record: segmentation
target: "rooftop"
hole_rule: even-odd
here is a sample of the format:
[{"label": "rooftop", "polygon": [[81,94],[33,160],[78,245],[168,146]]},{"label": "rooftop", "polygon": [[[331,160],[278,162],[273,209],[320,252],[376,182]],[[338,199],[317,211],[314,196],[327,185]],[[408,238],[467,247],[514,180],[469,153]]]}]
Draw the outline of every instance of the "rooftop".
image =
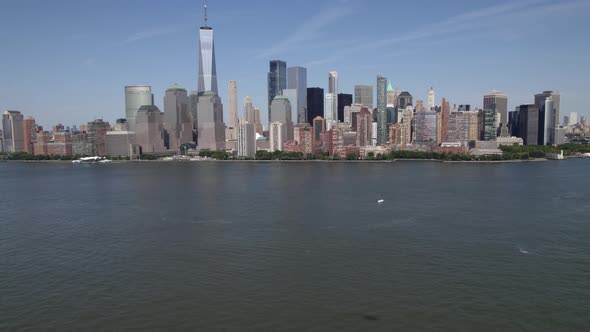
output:
[{"label": "rooftop", "polygon": [[186,91],[184,92],[188,91],[183,87],[177,83],[175,83],[165,91],[176,91],[180,90],[181,91]]}]

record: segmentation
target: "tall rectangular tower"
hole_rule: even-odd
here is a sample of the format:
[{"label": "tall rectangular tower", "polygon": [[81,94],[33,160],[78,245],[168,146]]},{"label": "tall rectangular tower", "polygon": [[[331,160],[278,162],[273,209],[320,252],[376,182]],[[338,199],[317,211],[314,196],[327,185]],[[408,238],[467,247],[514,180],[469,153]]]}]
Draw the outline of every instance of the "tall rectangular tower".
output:
[{"label": "tall rectangular tower", "polygon": [[383,145],[387,143],[388,134],[387,121],[387,78],[378,75],[377,80],[377,145]]},{"label": "tall rectangular tower", "polygon": [[287,89],[294,89],[296,97],[296,103],[292,101],[292,106],[297,117],[292,120],[298,123],[304,123],[308,121],[306,111],[307,107],[306,103],[307,91],[307,69],[303,67],[289,67],[287,75]]},{"label": "tall rectangular tower", "polygon": [[271,104],[275,97],[283,94],[283,90],[287,89],[287,65],[285,61],[277,60],[271,60],[269,65],[270,69],[267,75],[268,91],[268,120],[270,125],[271,119]]}]

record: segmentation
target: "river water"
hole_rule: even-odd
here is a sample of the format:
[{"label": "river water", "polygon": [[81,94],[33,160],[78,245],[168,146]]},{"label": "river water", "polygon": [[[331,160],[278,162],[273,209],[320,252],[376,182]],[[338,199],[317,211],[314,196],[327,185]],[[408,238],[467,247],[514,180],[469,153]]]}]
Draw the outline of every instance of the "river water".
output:
[{"label": "river water", "polygon": [[106,331],[123,330],[154,331],[590,331],[590,188],[588,159],[567,161],[496,164],[459,164],[427,162],[365,163],[244,163],[236,162],[156,163],[128,163],[104,165],[36,164],[0,163],[0,331]]}]

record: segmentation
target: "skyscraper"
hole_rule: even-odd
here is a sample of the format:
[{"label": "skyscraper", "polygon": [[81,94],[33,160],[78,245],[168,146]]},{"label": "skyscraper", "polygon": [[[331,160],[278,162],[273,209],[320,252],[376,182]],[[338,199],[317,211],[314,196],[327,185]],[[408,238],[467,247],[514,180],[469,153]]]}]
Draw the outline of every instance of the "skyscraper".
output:
[{"label": "skyscraper", "polygon": [[484,96],[483,109],[487,110],[491,109],[494,110],[500,114],[499,120],[500,124],[500,128],[497,128],[500,135],[506,136],[508,133],[507,125],[508,123],[508,96],[500,92],[494,90],[491,93]]},{"label": "skyscraper", "polygon": [[337,72],[333,71],[331,71],[328,76],[329,80],[329,84],[328,93],[336,95],[338,94],[338,76]]},{"label": "skyscraper", "polygon": [[545,102],[548,97],[552,97],[554,109],[555,113],[554,114],[555,119],[552,121],[556,124],[559,124],[560,114],[560,93],[552,91],[545,91],[535,95],[535,104],[538,108],[541,113],[545,105]]},{"label": "skyscraper", "polygon": [[404,109],[406,109],[408,105],[413,105],[413,99],[412,95],[408,92],[404,91],[399,94],[397,101],[397,105],[398,109],[406,110]]},{"label": "skyscraper", "polygon": [[428,105],[427,103],[428,110],[433,110],[435,106],[435,92],[433,88],[434,87],[431,87],[428,92]]},{"label": "skyscraper", "polygon": [[325,97],[324,117],[326,122],[327,130],[329,130],[337,124],[338,120],[337,99],[337,95],[331,93],[327,93]]},{"label": "skyscraper", "polygon": [[228,126],[237,130],[237,127],[239,123],[238,107],[237,84],[235,80],[230,80],[228,86],[228,105],[229,111],[228,109],[229,117]]},{"label": "skyscraper", "polygon": [[434,111],[425,111],[421,112],[417,112],[415,115],[415,142],[419,144],[430,144],[435,145],[437,141],[437,113]]},{"label": "skyscraper", "polygon": [[353,104],[350,106],[345,106],[344,109],[344,117],[343,122],[352,125],[354,131],[355,129],[356,131],[356,119],[353,125],[353,117],[357,117],[360,112],[362,108],[362,106],[358,104]]},{"label": "skyscraper", "polygon": [[255,158],[256,152],[256,136],[255,125],[252,123],[245,122],[238,125],[238,156],[251,159]]},{"label": "skyscraper", "polygon": [[397,97],[395,91],[392,86],[391,83],[391,81],[388,81],[387,92],[387,107],[390,108],[395,108],[395,106],[397,102]]},{"label": "skyscraper", "polygon": [[[569,121],[564,125],[574,125],[578,124],[578,113],[576,112],[570,112],[569,119]],[[555,99],[554,102],[555,104]]]},{"label": "skyscraper", "polygon": [[329,130],[338,123],[338,75],[336,71],[332,71],[328,73],[328,93],[326,96],[325,108],[324,117],[326,120],[327,126],[327,130]]},{"label": "skyscraper", "polygon": [[216,65],[214,41],[214,29],[208,26],[207,5],[205,2],[204,11],[205,23],[203,27],[200,28],[199,43],[199,68],[198,89],[198,93],[202,94],[208,91],[211,91],[218,95],[218,90],[216,70]]},{"label": "skyscraper", "polygon": [[313,132],[312,137],[313,153],[314,153],[318,152],[321,148],[321,135],[326,129],[326,124],[324,119],[320,116],[316,116],[316,117],[312,119],[312,130]]},{"label": "skyscraper", "polygon": [[521,138],[522,138],[525,145],[538,145],[539,137],[539,114],[540,116],[539,108],[535,105],[521,105],[518,112],[519,116],[518,123],[519,128],[518,130]]},{"label": "skyscraper", "polygon": [[271,122],[280,122],[285,124],[292,121],[292,113],[290,101],[287,97],[283,96],[278,96],[274,98],[271,104]]},{"label": "skyscraper", "polygon": [[367,85],[356,85],[355,87],[354,98],[354,103],[357,104],[367,107],[370,110],[372,110],[374,106],[373,95],[373,86]]},{"label": "skyscraper", "polygon": [[260,109],[256,107],[254,109],[255,125],[256,131],[259,135],[263,135],[264,129],[263,131],[263,126],[261,122]]},{"label": "skyscraper", "polygon": [[372,145],[372,115],[366,107],[363,107],[358,115],[356,135],[356,146],[363,147]]},{"label": "skyscraper", "polygon": [[551,145],[555,144],[555,131],[558,125],[555,121],[557,119],[555,115],[555,110],[553,98],[551,96],[546,98],[546,100],[543,106],[543,112],[542,110],[543,119],[541,129],[542,127],[542,141],[539,142],[539,145]]},{"label": "skyscraper", "polygon": [[252,101],[252,99],[248,96],[244,98],[244,115],[245,121],[249,123],[254,124],[256,123],[254,109]]},{"label": "skyscraper", "polygon": [[283,90],[287,88],[287,65],[285,61],[277,60],[271,60],[269,65],[270,69],[267,76],[268,90],[268,116],[269,124],[271,121],[271,104],[275,97],[283,94]]},{"label": "skyscraper", "polygon": [[34,154],[34,143],[36,135],[36,127],[35,119],[29,116],[24,118],[23,123],[23,143],[24,151],[30,154]]},{"label": "skyscraper", "polygon": [[189,100],[187,90],[177,84],[176,84],[166,90],[164,98],[164,128],[166,129],[168,136],[168,148],[174,151],[178,150],[182,144],[194,142],[192,133],[193,125],[191,119],[189,108]]},{"label": "skyscraper", "polygon": [[447,142],[448,139],[449,121],[451,111],[450,110],[450,103],[444,98],[442,99],[441,121],[441,142]]},{"label": "skyscraper", "polygon": [[388,137],[387,114],[387,78],[378,75],[377,80],[377,145],[386,145]]},{"label": "skyscraper", "polygon": [[202,150],[222,151],[225,150],[225,127],[223,119],[223,106],[219,97],[213,91],[208,91],[199,97],[198,114],[198,148]]},{"label": "skyscraper", "polygon": [[129,131],[134,132],[136,123],[136,115],[141,106],[149,106],[153,105],[153,97],[152,92],[150,86],[125,86],[125,96],[126,118],[128,126]]},{"label": "skyscraper", "polygon": [[479,112],[477,111],[469,111],[471,112],[466,112],[468,117],[469,125],[469,132],[468,136],[469,136],[468,140],[471,142],[472,141],[476,141],[480,139],[480,133],[479,116]]},{"label": "skyscraper", "polygon": [[[106,154],[106,135],[110,128],[110,123],[106,122],[101,119],[97,119],[87,123],[88,139],[91,145],[92,155],[103,156]],[[153,105],[143,105],[148,107]],[[140,110],[145,107],[141,106]]]},{"label": "skyscraper", "polygon": [[297,121],[297,123],[303,123],[307,122],[307,115],[306,111],[307,107],[306,103],[307,91],[307,69],[303,67],[296,67],[298,66],[288,68],[288,76],[287,89],[292,89],[296,90],[296,102],[291,101],[293,109],[297,116],[293,118],[293,121]]},{"label": "skyscraper", "polygon": [[337,104],[338,110],[337,109],[338,118],[338,122],[344,122],[344,111],[345,107],[348,107],[352,105],[353,100],[353,96],[350,94],[339,93],[337,99]]},{"label": "skyscraper", "polygon": [[296,122],[298,117],[297,110],[297,100],[298,98],[297,93],[297,89],[285,89],[282,96],[288,99],[290,103],[291,107],[291,118],[293,122]]},{"label": "skyscraper", "polygon": [[481,139],[484,141],[491,141],[496,140],[497,136],[497,131],[498,115],[501,114],[493,109],[485,109],[480,112],[482,128],[481,129],[482,135]]},{"label": "skyscraper", "polygon": [[455,142],[466,143],[469,141],[470,123],[470,116],[468,112],[451,112],[448,123],[448,127],[447,142]]},{"label": "skyscraper", "polygon": [[283,144],[286,140],[286,135],[285,124],[280,122],[271,122],[269,127],[270,145],[270,150],[274,152],[275,151],[283,151]]},{"label": "skyscraper", "polygon": [[[150,105],[143,105],[137,112],[136,122],[135,141],[137,145],[141,146],[142,153],[160,153],[166,151],[165,142],[165,138],[163,122],[163,116],[158,107]],[[106,141],[105,143],[105,152],[106,150]]]},{"label": "skyscraper", "polygon": [[3,150],[5,152],[21,152],[25,151],[24,136],[23,115],[18,111],[13,111],[9,110],[4,112],[2,119]]},{"label": "skyscraper", "polygon": [[198,91],[192,91],[189,96],[189,109],[193,127],[193,141],[198,145],[197,129],[198,127],[198,112],[197,107],[198,109],[198,103],[199,95]]},{"label": "skyscraper", "polygon": [[317,87],[313,88],[307,88],[307,119],[312,126],[314,121],[312,120],[319,116],[323,118],[324,112],[324,89]]}]

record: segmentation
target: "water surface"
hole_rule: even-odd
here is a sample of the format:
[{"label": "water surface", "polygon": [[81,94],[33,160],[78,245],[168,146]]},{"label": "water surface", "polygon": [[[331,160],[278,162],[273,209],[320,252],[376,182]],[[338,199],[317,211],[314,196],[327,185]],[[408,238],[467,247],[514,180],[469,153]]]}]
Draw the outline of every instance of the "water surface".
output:
[{"label": "water surface", "polygon": [[[372,163],[132,163],[105,165],[36,164],[0,163],[0,331],[69,330],[303,331],[590,331],[590,189],[587,174],[590,160],[571,160],[563,162],[500,164],[455,164],[420,162]],[[386,203],[376,204],[381,195]]]}]

